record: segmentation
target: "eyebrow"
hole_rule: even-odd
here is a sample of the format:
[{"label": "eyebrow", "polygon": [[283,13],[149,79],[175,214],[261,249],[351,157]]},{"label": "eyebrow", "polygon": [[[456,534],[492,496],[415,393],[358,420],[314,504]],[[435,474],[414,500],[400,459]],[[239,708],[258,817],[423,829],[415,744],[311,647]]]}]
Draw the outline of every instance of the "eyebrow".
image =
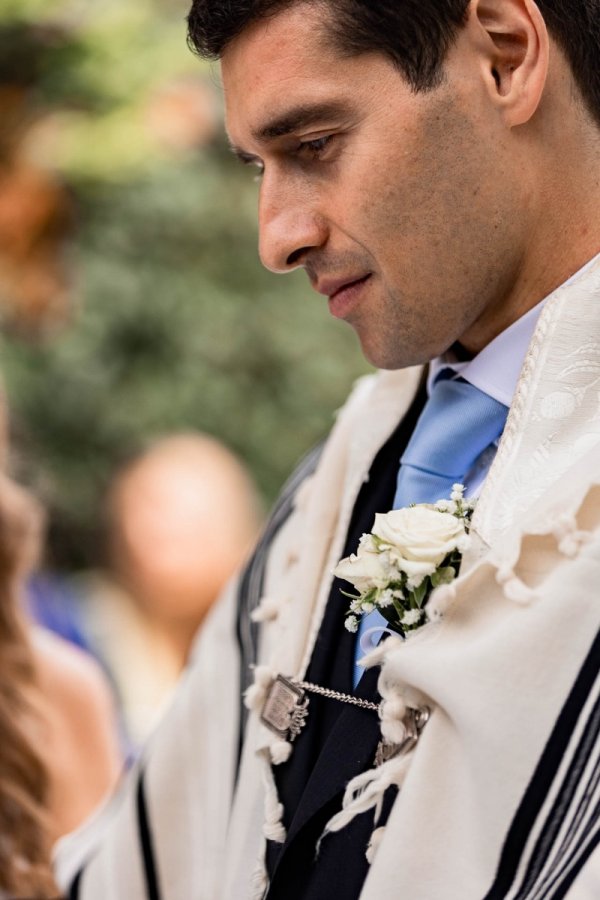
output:
[{"label": "eyebrow", "polygon": [[342,113],[347,113],[347,105],[340,102],[327,101],[319,103],[300,105],[287,111],[278,117],[267,122],[253,131],[253,138],[258,141],[266,141],[282,137],[312,125],[321,120],[339,117]]},{"label": "eyebrow", "polygon": [[[313,125],[322,120],[338,118],[348,114],[348,104],[337,101],[327,101],[325,102],[299,105],[253,129],[252,136],[255,141],[263,143],[288,135]],[[231,151],[244,163],[248,164],[256,161],[257,157],[231,144]]]}]

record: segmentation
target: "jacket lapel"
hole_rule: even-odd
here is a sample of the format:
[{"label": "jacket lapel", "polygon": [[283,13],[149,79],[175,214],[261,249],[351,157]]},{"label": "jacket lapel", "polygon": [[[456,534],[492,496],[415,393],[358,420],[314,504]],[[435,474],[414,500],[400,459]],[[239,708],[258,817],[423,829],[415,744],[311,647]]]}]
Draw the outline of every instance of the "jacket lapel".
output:
[{"label": "jacket lapel", "polygon": [[[372,710],[346,705],[338,717],[318,758],[290,827],[286,843],[292,842],[309,819],[319,811],[326,803],[345,790],[347,784],[357,773],[366,769],[372,765],[380,735],[378,714]],[[377,702],[380,700],[376,687],[379,671],[375,668],[365,673],[356,692],[359,697]]]}]

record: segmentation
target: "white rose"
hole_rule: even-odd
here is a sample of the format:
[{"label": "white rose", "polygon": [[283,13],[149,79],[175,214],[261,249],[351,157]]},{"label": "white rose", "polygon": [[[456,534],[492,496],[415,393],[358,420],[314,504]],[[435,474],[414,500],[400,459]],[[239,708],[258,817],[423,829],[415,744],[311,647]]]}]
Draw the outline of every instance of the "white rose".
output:
[{"label": "white rose", "polygon": [[448,554],[456,549],[466,532],[463,520],[425,505],[391,511],[386,514],[376,514],[373,533],[389,547],[389,555],[392,563],[411,578],[432,574]]},{"label": "white rose", "polygon": [[333,574],[339,578],[349,582],[361,593],[374,587],[385,588],[391,579],[394,573],[391,566],[388,552],[381,552],[375,549],[366,549],[364,544],[359,547],[358,553],[341,560],[335,569]]},{"label": "white rose", "polygon": [[371,533],[363,534],[360,539],[358,549],[356,554],[360,556],[364,553],[375,553],[379,552],[376,544]]}]

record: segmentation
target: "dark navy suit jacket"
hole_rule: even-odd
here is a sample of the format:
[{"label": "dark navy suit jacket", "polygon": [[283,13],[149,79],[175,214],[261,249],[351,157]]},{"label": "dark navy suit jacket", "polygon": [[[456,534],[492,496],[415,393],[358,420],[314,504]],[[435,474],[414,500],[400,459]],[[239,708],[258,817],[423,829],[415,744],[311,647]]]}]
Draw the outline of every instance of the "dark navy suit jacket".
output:
[{"label": "dark navy suit jacket", "polygon": [[[353,900],[359,896],[368,868],[365,852],[373,829],[373,813],[362,814],[341,832],[326,836],[316,859],[316,846],[327,822],[340,809],[344,789],[352,778],[372,765],[380,735],[377,713],[311,694],[307,725],[295,743],[290,761],[274,769],[280,797],[283,804],[287,838],[283,846],[269,842],[267,856],[270,884],[266,900]],[[348,532],[344,555],[354,552],[362,534],[371,530],[376,512],[386,512],[392,507],[399,461],[425,401],[425,389],[423,384],[410,409],[394,433],[378,453],[357,499]],[[343,626],[349,600],[339,592],[349,586],[335,578],[306,679],[345,693],[352,693],[355,639]],[[354,694],[378,701],[376,686],[378,670],[373,668],[363,676]],[[388,812],[394,798],[390,790],[386,799]]]}]

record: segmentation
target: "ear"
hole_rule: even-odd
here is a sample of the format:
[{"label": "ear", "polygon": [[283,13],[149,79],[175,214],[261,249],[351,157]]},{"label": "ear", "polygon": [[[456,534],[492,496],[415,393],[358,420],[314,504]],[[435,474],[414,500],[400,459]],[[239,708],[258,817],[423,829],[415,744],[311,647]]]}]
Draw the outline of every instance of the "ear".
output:
[{"label": "ear", "polygon": [[493,100],[503,112],[507,124],[512,127],[523,124],[530,120],[539,106],[547,77],[549,61],[549,39],[546,24],[540,11],[534,0],[471,0],[468,27],[476,41],[479,55],[482,62],[488,89]]}]

